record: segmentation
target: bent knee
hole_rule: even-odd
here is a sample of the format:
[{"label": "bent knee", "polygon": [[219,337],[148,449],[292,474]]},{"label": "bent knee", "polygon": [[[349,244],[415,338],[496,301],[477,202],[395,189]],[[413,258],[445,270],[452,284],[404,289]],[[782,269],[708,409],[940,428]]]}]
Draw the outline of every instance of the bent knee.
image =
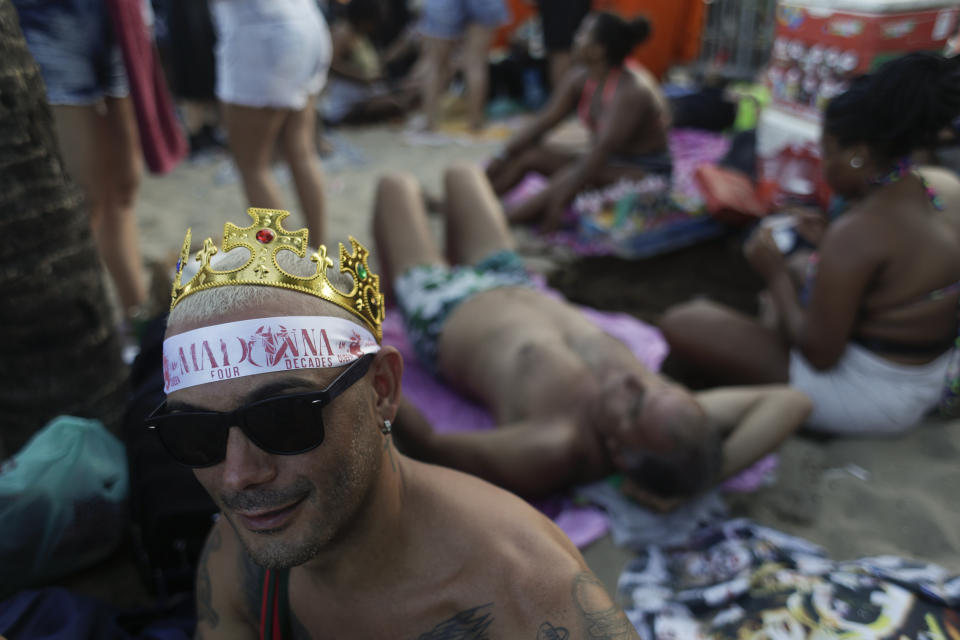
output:
[{"label": "bent knee", "polygon": [[379,178],[376,190],[376,197],[377,201],[390,200],[406,193],[415,192],[419,190],[419,184],[416,179],[412,174],[404,172],[393,172],[385,174]]},{"label": "bent knee", "polygon": [[464,161],[458,161],[446,169],[444,173],[444,183],[447,190],[465,183],[486,180],[485,174],[480,167],[472,163]]},{"label": "bent knee", "polygon": [[667,341],[672,344],[683,340],[691,335],[700,333],[711,321],[723,313],[724,308],[717,303],[704,299],[698,299],[675,305],[667,309],[660,320],[659,327]]},{"label": "bent knee", "polygon": [[137,172],[131,172],[127,174],[119,176],[114,185],[114,198],[116,203],[123,208],[128,208],[134,205],[141,181],[141,175]]}]

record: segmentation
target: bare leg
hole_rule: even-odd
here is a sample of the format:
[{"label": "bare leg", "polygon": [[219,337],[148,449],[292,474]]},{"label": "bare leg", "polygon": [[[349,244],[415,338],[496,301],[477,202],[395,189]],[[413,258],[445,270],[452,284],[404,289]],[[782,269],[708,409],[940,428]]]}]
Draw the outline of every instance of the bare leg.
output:
[{"label": "bare leg", "polygon": [[323,176],[317,156],[315,96],[311,96],[303,109],[291,113],[284,123],[280,134],[283,151],[294,181],[301,209],[307,223],[312,247],[324,243],[325,233]]},{"label": "bare leg", "polygon": [[546,145],[537,145],[522,152],[515,158],[510,160],[503,169],[495,174],[489,176],[494,190],[498,195],[502,195],[517,185],[525,176],[529,172],[534,171],[549,177],[578,158],[579,154]]},{"label": "bare leg", "polygon": [[514,243],[498,201],[484,172],[472,164],[460,163],[447,170],[444,177],[446,204],[446,248],[448,260],[453,264],[473,264],[495,251],[514,248]]},{"label": "bare leg", "polygon": [[269,108],[254,108],[231,104],[224,104],[224,121],[229,139],[229,147],[241,177],[249,206],[278,209],[283,207],[279,188],[271,172],[271,166],[274,150],[284,122],[289,114],[288,110]]},{"label": "bare leg", "polygon": [[93,107],[55,106],[54,113],[62,152],[67,169],[84,191],[90,206],[91,224],[101,257],[113,281],[125,315],[131,315],[146,299],[147,294],[140,249],[139,231],[134,206],[142,171],[141,153],[131,98],[106,98],[106,115],[98,115]]},{"label": "bare leg", "polygon": [[381,178],[378,184],[374,209],[374,235],[381,266],[381,287],[389,291],[394,278],[414,266],[428,264],[444,264],[444,260],[430,231],[419,185],[415,178],[407,174],[388,174]]},{"label": "bare leg", "polygon": [[466,31],[464,47],[466,90],[468,109],[468,122],[471,129],[477,132],[483,128],[485,121],[485,106],[487,98],[489,79],[489,65],[488,58],[490,46],[495,31],[492,27],[476,24],[471,24]]},{"label": "bare leg", "polygon": [[707,301],[696,301],[676,306],[667,311],[661,321],[660,327],[671,348],[671,352],[722,384],[750,384],[787,383],[789,378],[789,348],[777,333],[760,325],[756,320],[726,307]]},{"label": "bare leg", "polygon": [[448,68],[455,41],[429,37],[425,37],[423,57],[425,58],[423,78],[423,110],[425,118],[425,130],[433,130],[436,126],[438,115],[440,98],[445,92],[448,75]]}]

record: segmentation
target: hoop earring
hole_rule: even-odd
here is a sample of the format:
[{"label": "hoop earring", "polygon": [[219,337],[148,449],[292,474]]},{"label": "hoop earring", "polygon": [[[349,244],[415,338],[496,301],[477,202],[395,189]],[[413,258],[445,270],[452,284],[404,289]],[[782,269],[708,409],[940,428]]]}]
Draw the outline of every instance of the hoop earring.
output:
[{"label": "hoop earring", "polygon": [[391,420],[385,419],[381,428],[381,432],[385,435],[390,435],[392,430],[392,425]]},{"label": "hoop earring", "polygon": [[854,156],[849,163],[852,168],[859,169],[864,166],[864,162],[862,158],[858,156]]}]

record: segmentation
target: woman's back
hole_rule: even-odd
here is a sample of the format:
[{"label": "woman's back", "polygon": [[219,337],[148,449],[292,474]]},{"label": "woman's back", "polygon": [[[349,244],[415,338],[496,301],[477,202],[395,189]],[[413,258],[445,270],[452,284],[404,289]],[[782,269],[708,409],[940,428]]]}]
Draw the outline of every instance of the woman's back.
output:
[{"label": "woman's back", "polygon": [[[853,339],[893,360],[903,362],[928,362],[950,347],[957,333],[957,311],[960,294],[960,180],[950,172],[938,169],[924,169],[922,174],[926,182],[921,181],[918,173],[910,172],[896,182],[876,189],[836,224],[849,227],[844,236],[877,247],[871,259],[879,259],[859,306],[860,310],[852,332]],[[833,248],[836,252],[848,248],[841,245]],[[925,192],[928,184],[932,193]]]}]

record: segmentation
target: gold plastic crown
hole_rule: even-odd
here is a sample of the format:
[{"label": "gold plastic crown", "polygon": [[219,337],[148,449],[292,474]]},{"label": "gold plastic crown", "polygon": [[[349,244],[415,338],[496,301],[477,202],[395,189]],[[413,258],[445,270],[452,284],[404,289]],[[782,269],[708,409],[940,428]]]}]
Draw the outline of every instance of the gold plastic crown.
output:
[{"label": "gold plastic crown", "polygon": [[340,272],[348,272],[355,283],[351,291],[343,292],[332,285],[325,273],[334,264],[328,256],[326,247],[322,245],[309,258],[317,264],[317,274],[307,277],[296,276],[282,269],[277,261],[277,252],[288,249],[302,258],[306,256],[308,232],[305,228],[291,233],[283,228],[281,221],[289,215],[288,211],[268,209],[250,208],[246,211],[254,221],[251,226],[240,228],[228,222],[224,225],[223,248],[224,253],[238,247],[246,247],[251,253],[249,260],[239,268],[223,271],[213,269],[210,264],[211,259],[219,250],[208,237],[194,259],[201,263],[198,272],[186,284],[181,284],[181,277],[189,255],[192,231],[188,229],[176,268],[171,301],[171,310],[185,297],[196,292],[221,286],[236,285],[254,285],[271,286],[294,290],[316,296],[346,309],[362,320],[372,331],[379,343],[382,337],[381,325],[384,315],[384,301],[379,289],[379,276],[370,272],[367,260],[369,252],[351,236],[352,253],[348,254],[343,244],[339,245]]}]

